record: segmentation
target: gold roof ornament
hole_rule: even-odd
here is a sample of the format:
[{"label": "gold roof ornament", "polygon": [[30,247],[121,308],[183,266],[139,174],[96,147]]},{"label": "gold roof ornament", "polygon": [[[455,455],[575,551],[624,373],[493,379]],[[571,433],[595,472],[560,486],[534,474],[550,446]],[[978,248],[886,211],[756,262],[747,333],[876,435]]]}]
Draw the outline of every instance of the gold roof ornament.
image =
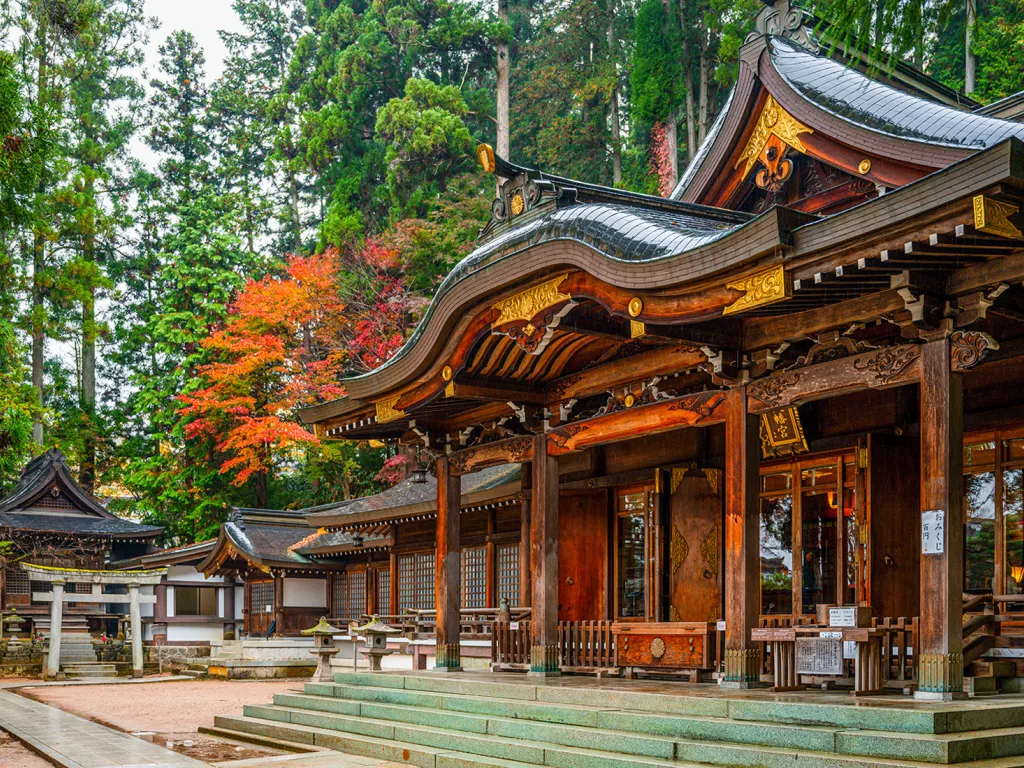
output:
[{"label": "gold roof ornament", "polygon": [[799,137],[802,133],[813,133],[813,129],[801,123],[782,108],[773,96],[769,95],[762,110],[755,128],[734,167],[738,168],[741,164],[746,163],[742,174],[745,179],[756,163],[769,140],[773,135],[783,142],[802,154],[807,154],[807,149]]},{"label": "gold roof ornament", "polygon": [[787,299],[792,296],[792,284],[787,278],[782,264],[778,264],[767,269],[739,277],[726,283],[726,288],[744,291],[744,295],[723,309],[723,315],[739,313]]},{"label": "gold roof ornament", "polygon": [[494,173],[496,169],[495,153],[490,144],[482,143],[478,145],[476,152],[478,160],[484,171],[488,173]]},{"label": "gold roof ornament", "polygon": [[375,405],[377,422],[381,424],[401,419],[407,415],[403,412],[395,407],[401,396],[394,397],[376,401]]},{"label": "gold roof ornament", "polygon": [[318,623],[313,627],[299,631],[303,635],[330,635],[343,634],[344,630],[340,629],[329,624],[326,617],[321,616]]}]

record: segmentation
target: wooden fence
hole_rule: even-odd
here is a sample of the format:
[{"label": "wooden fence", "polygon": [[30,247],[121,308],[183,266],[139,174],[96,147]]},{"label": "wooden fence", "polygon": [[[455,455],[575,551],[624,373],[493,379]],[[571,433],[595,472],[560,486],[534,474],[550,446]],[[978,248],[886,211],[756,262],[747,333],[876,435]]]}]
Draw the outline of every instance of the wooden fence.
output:
[{"label": "wooden fence", "polygon": [[[583,670],[594,670],[612,668],[615,664],[615,652],[611,621],[576,621],[572,622],[559,622],[558,628],[559,650],[560,667]],[[530,620],[508,622],[502,621],[493,623],[491,661],[500,668],[521,668],[529,666],[532,643],[532,626]]]}]

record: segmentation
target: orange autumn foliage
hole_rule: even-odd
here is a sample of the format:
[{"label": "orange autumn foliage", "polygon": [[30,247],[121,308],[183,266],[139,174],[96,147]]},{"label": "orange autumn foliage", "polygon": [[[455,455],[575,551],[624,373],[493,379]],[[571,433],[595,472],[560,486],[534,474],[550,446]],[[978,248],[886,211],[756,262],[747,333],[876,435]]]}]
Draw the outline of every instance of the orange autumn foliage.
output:
[{"label": "orange autumn foliage", "polygon": [[198,370],[206,387],[180,397],[185,415],[191,418],[186,428],[187,439],[212,439],[223,456],[220,473],[234,473],[232,483],[240,486],[256,473],[267,474],[290,448],[318,443],[318,439],[294,420],[294,409],[344,395],[339,382],[349,354],[340,340],[348,335],[345,304],[338,293],[338,253],[333,249],[306,257],[289,256],[283,274],[248,281],[233,303],[227,324],[202,342],[212,361]]}]

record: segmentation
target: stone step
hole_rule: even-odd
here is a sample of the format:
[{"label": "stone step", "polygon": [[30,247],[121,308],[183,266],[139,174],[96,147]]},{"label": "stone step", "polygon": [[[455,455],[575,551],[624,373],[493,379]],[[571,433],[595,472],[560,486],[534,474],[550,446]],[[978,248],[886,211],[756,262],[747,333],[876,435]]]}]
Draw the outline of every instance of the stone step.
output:
[{"label": "stone step", "polygon": [[[630,755],[671,759],[676,756],[675,742],[679,739],[720,743],[734,743],[855,756],[886,757],[895,755],[928,763],[957,763],[971,760],[1024,754],[1024,733],[1020,729],[958,734],[910,734],[840,730],[832,727],[742,723],[722,719],[607,711],[599,712],[598,727],[561,725],[499,717],[438,712],[428,707],[359,702],[359,711],[342,714],[280,705],[275,697],[275,706],[246,706],[245,716],[344,731],[383,738],[400,739],[437,746],[416,729],[446,733],[454,747],[470,753],[479,750],[458,745],[468,737],[472,746],[479,734],[517,741],[541,742],[562,747],[591,748]],[[518,759],[507,754],[490,755]]]},{"label": "stone step", "polygon": [[[214,722],[217,728],[330,748],[343,752],[427,767],[470,768],[477,766],[504,766],[510,768],[544,765],[560,768],[694,768],[711,765],[766,768],[932,768],[935,763],[902,758],[880,758],[740,745],[724,745],[711,742],[677,742],[674,759],[625,754],[592,748],[576,747],[468,733],[458,734],[434,728],[392,725],[393,730],[378,731],[391,736],[339,731],[334,729],[248,716],[218,716]],[[975,768],[1020,768],[1024,763],[1019,757],[994,759],[979,758],[970,763]]]},{"label": "stone step", "polygon": [[305,692],[342,698],[400,704],[567,724],[596,725],[596,712],[602,710],[625,710],[666,715],[690,715],[727,719],[744,723],[828,726],[837,728],[909,733],[948,733],[1024,726],[1024,706],[1007,704],[996,709],[969,709],[905,707],[899,699],[893,699],[884,706],[860,706],[801,701],[794,696],[783,699],[664,694],[603,687],[598,690],[585,686],[552,686],[453,679],[437,675],[343,672],[335,674],[335,683],[307,684]]}]

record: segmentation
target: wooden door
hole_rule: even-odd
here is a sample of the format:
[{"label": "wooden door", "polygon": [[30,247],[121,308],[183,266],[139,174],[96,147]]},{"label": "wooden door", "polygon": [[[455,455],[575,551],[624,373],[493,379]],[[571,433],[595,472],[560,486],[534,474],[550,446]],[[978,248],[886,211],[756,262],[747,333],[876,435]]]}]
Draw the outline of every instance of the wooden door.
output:
[{"label": "wooden door", "polygon": [[564,493],[560,496],[559,511],[559,550],[558,567],[559,589],[559,621],[601,620],[606,618],[608,554],[608,510],[607,491],[603,490]]},{"label": "wooden door", "polygon": [[723,529],[722,474],[720,470],[689,469],[681,473],[677,470],[671,474],[669,549],[669,564],[670,602],[668,617],[669,621],[714,621],[722,617],[723,541]]}]

